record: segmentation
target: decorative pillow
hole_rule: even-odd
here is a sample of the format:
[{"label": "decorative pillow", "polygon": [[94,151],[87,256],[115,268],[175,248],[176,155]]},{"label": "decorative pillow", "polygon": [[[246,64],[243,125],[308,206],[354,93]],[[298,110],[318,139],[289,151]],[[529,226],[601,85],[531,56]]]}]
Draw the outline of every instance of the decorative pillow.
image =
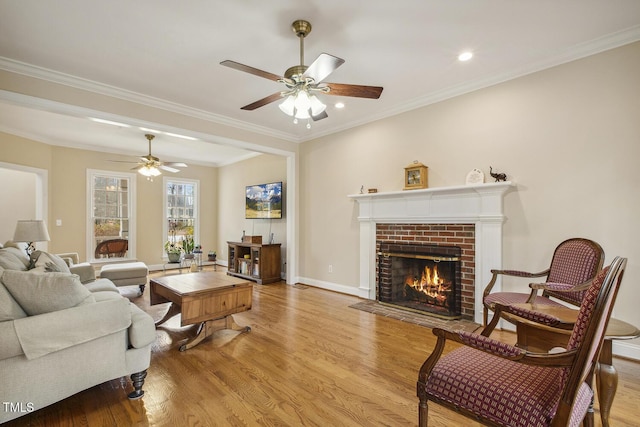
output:
[{"label": "decorative pillow", "polygon": [[2,276],[2,280],[6,288],[26,313],[30,316],[66,309],[85,303],[95,302],[94,296],[81,283],[78,276],[66,273],[54,272],[46,274],[32,271],[25,272],[15,271],[5,271]]},{"label": "decorative pillow", "polygon": [[7,270],[20,270],[24,271],[28,269],[29,263],[29,258],[24,250],[21,250],[15,247],[5,245],[3,249],[0,249],[0,265]]},{"label": "decorative pillow", "polygon": [[26,317],[27,315],[7,290],[2,282],[2,276],[4,272],[4,268],[0,267],[0,322]]},{"label": "decorative pillow", "polygon": [[41,272],[59,272],[70,273],[69,268],[66,263],[63,259],[56,255],[41,251],[36,250],[31,255],[31,260],[30,264],[29,269],[34,269]]}]

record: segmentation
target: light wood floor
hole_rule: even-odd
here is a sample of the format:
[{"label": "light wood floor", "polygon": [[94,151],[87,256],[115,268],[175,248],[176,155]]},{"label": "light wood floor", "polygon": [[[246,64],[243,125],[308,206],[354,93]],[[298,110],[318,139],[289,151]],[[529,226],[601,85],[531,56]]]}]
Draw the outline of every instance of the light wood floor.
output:
[{"label": "light wood floor", "polygon": [[[349,308],[358,298],[305,286],[289,286],[280,284],[254,285],[253,310],[235,316],[237,323],[253,327],[250,333],[224,331],[186,352],[178,352],[178,344],[191,330],[179,327],[178,317],[159,328],[145,385],[145,396],[139,401],[129,401],[125,395],[132,387],[126,378],[111,381],[87,390],[7,424],[6,426],[254,426],[415,426],[417,422],[417,400],[415,390],[418,370],[434,345],[433,336],[428,328]],[[614,363],[620,374],[618,393],[612,409],[611,426],[639,426],[640,364],[616,358]],[[430,404],[430,426],[469,426],[478,424],[434,404]],[[148,289],[140,298],[131,287],[125,294],[157,319],[164,313],[166,305],[149,307]],[[500,339],[513,340],[512,334],[502,333]],[[600,426],[599,414],[596,407],[596,425]]]}]

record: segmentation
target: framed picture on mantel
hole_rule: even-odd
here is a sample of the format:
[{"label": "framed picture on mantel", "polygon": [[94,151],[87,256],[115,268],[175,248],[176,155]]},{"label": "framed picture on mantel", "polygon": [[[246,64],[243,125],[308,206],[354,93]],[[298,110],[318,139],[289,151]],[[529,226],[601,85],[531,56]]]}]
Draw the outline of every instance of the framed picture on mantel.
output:
[{"label": "framed picture on mantel", "polygon": [[404,190],[423,189],[428,187],[428,177],[427,175],[428,167],[421,163],[416,160],[411,164],[404,168],[405,170],[404,186]]}]

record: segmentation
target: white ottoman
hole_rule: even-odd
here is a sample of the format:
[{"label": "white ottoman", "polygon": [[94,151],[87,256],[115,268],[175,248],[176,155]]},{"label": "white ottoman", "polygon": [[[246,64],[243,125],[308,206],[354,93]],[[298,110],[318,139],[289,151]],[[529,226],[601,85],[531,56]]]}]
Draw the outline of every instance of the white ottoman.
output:
[{"label": "white ottoman", "polygon": [[147,282],[148,267],[142,262],[132,262],[130,263],[123,263],[106,265],[102,266],[100,273],[100,278],[106,278],[112,281],[117,286],[130,286],[135,285],[139,286],[141,294],[143,293]]}]

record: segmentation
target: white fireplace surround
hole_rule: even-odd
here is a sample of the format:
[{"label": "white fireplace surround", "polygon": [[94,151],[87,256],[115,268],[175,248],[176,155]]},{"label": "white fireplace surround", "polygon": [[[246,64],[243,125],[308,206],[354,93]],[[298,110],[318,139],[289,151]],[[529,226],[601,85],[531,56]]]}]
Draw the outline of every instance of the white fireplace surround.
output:
[{"label": "white fireplace surround", "polygon": [[[376,224],[383,224],[455,224],[460,223],[475,224],[475,288],[474,321],[481,324],[483,307],[482,302],[482,291],[491,278],[490,269],[502,269],[502,230],[505,219],[503,204],[504,195],[515,187],[514,183],[509,181],[495,183],[380,193],[357,194],[348,196],[359,203],[360,241],[359,271],[360,275],[359,291],[360,296],[371,299],[376,299]],[[494,290],[500,291],[500,283],[496,283]]]}]

